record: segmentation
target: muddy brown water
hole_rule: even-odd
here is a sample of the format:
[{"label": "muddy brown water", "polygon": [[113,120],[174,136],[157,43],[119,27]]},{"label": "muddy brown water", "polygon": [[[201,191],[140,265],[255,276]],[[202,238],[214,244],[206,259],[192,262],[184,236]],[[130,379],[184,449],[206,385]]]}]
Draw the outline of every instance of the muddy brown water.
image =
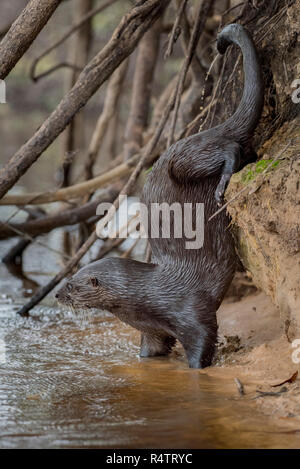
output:
[{"label": "muddy brown water", "polygon": [[[271,420],[261,416],[248,401],[239,397],[232,379],[224,379],[220,368],[220,379],[202,374],[199,370],[189,370],[182,350],[178,348],[167,358],[139,359],[139,335],[106,312],[75,316],[54,306],[51,298],[33,310],[33,317],[28,319],[17,316],[18,307],[24,303],[30,284],[25,283],[11,275],[4,265],[0,263],[0,448],[261,448],[300,447],[300,434],[287,432],[273,425]],[[31,265],[30,278],[45,283],[49,278],[45,273],[60,267],[41,254],[33,256],[29,248],[25,261]],[[45,272],[32,272],[43,265]],[[1,243],[0,254],[8,249]]]}]

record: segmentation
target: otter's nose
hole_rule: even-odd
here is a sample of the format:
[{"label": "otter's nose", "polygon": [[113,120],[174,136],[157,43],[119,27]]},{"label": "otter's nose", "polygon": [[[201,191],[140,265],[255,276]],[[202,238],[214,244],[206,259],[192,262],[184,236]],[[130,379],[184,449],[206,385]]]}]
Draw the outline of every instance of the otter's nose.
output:
[{"label": "otter's nose", "polygon": [[56,293],[55,296],[55,298],[59,298],[59,293]]}]

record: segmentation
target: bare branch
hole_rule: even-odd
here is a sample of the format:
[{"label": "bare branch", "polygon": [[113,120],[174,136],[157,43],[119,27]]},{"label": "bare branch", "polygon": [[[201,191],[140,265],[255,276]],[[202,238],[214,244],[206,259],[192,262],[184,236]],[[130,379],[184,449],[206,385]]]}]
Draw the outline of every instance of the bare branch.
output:
[{"label": "bare branch", "polygon": [[52,74],[53,73],[62,68],[69,68],[77,72],[81,72],[82,71],[82,67],[77,66],[68,62],[60,62],[39,75],[37,79],[41,79]]},{"label": "bare branch", "polygon": [[188,0],[182,0],[178,6],[178,9],[176,17],[170,36],[167,49],[166,50],[164,57],[165,59],[169,57],[172,53],[173,49],[173,46],[175,42],[175,39],[178,34],[178,30],[180,27],[179,25],[183,14]]},{"label": "bare branch", "polygon": [[[190,33],[190,27],[187,17],[186,10],[182,12],[181,22],[183,33],[181,37],[182,39],[182,44],[185,55],[188,55],[189,51],[189,46],[191,38]],[[206,71],[202,65],[198,58],[195,50],[192,58],[191,65],[191,69],[193,80],[198,81],[204,81],[206,73]],[[176,0],[179,9],[181,5],[181,0]]]},{"label": "bare branch", "polygon": [[75,185],[60,189],[54,192],[42,193],[33,193],[18,195],[8,195],[4,198],[0,200],[0,205],[16,205],[39,204],[48,203],[56,201],[66,201],[90,194],[96,190],[123,177],[127,176],[131,173],[141,154],[137,154],[129,160],[106,172],[90,180],[76,184]]},{"label": "bare branch", "polygon": [[69,29],[51,46],[47,49],[38,57],[34,60],[31,66],[30,71],[30,76],[33,81],[36,81],[43,77],[43,74],[36,76],[35,73],[37,66],[41,59],[47,55],[58,47],[75,32],[83,26],[87,22],[93,17],[101,12],[109,6],[116,2],[118,0],[107,0],[106,2],[99,6],[92,9],[77,22]]},{"label": "bare branch", "polygon": [[4,79],[10,72],[32,43],[48,21],[62,0],[31,0],[11,27],[0,43],[0,55],[1,59],[0,66],[0,79]]},{"label": "bare branch", "polygon": [[0,234],[0,239],[6,239],[18,235],[18,232],[24,232],[31,236],[41,235],[42,234],[47,233],[56,228],[64,226],[68,226],[77,224],[95,216],[97,207],[100,202],[113,202],[113,201],[117,195],[117,191],[110,188],[94,200],[93,201],[76,208],[59,211],[50,215],[41,216],[33,221],[32,219],[22,223],[11,223],[1,227]]}]

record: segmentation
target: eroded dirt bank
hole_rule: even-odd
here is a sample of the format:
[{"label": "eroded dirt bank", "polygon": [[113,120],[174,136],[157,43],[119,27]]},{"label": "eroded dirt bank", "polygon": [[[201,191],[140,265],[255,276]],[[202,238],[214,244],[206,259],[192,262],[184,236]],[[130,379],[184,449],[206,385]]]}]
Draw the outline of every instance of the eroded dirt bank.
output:
[{"label": "eroded dirt bank", "polygon": [[227,208],[231,216],[239,256],[245,267],[249,271],[255,284],[269,295],[274,303],[279,309],[281,322],[290,341],[300,338],[300,211],[300,192],[299,188],[300,174],[300,139],[299,135],[300,119],[297,118],[290,123],[286,123],[281,129],[274,133],[273,137],[260,149],[261,160],[251,165],[246,166],[243,170],[232,177],[227,193],[227,200],[237,197]]}]

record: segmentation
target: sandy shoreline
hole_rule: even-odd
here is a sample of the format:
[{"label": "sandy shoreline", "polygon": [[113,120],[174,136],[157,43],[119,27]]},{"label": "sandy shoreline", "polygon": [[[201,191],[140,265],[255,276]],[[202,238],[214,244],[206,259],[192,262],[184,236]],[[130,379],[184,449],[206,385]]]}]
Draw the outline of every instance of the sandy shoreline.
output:
[{"label": "sandy shoreline", "polygon": [[[221,307],[218,313],[220,344],[214,366],[201,371],[208,375],[228,380],[232,379],[232,385],[237,396],[255,406],[266,415],[283,420],[294,425],[298,421],[300,430],[300,364],[294,363],[291,357],[295,349],[288,340],[280,324],[279,313],[270,300],[263,292],[257,292],[237,301],[227,298]],[[236,378],[242,383],[244,390],[244,396],[239,392]],[[293,383],[283,383],[293,376]]]}]

